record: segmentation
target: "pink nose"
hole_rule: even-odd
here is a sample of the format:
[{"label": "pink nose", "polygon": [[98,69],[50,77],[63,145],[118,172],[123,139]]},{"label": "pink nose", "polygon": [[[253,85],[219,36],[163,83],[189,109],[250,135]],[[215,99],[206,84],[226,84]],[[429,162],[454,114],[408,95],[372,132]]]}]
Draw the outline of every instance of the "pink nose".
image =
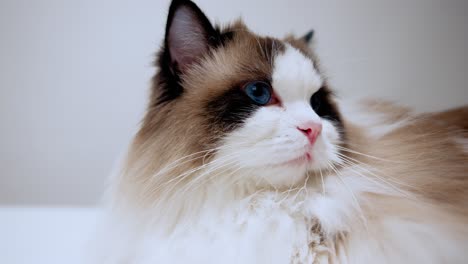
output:
[{"label": "pink nose", "polygon": [[321,133],[322,129],[322,124],[320,123],[312,122],[308,122],[298,126],[297,129],[303,133],[308,139],[310,143],[310,144],[314,144],[319,134]]}]

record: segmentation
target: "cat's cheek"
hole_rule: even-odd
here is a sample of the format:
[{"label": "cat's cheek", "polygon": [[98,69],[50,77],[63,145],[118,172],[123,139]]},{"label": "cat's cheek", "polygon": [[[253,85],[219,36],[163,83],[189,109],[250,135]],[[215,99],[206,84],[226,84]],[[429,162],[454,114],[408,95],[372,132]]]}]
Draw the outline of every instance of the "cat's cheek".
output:
[{"label": "cat's cheek", "polygon": [[[281,110],[277,107],[272,106],[270,107],[262,107],[255,111],[251,116],[244,120],[243,125],[236,130],[229,134],[225,136],[227,142],[235,144],[244,143],[244,145],[253,145],[266,139],[272,138],[276,132],[279,128],[282,116]],[[233,142],[239,140],[241,142]]]},{"label": "cat's cheek", "polygon": [[338,144],[340,140],[340,135],[338,129],[334,126],[332,122],[328,121],[329,120],[322,119],[323,121],[323,131],[324,140],[326,140],[333,144]]}]

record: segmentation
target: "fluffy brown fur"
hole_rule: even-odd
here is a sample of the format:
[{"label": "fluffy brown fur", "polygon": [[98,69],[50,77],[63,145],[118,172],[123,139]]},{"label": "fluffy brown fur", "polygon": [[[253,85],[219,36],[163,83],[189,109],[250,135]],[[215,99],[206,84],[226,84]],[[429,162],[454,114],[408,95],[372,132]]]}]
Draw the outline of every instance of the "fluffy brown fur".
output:
[{"label": "fluffy brown fur", "polygon": [[443,210],[449,210],[453,216],[459,215],[461,221],[468,221],[468,165],[466,155],[453,138],[466,136],[464,131],[468,117],[468,108],[461,108],[437,113],[412,115],[409,110],[386,102],[374,103],[369,106],[370,111],[383,112],[389,117],[387,122],[392,123],[403,119],[407,120],[406,124],[382,137],[375,140],[366,136],[366,131],[348,124],[348,144],[353,151],[366,154],[370,156],[379,157],[378,159],[351,153],[347,153],[357,160],[366,164],[385,175],[387,180],[397,188],[424,200],[429,204],[439,207]]}]

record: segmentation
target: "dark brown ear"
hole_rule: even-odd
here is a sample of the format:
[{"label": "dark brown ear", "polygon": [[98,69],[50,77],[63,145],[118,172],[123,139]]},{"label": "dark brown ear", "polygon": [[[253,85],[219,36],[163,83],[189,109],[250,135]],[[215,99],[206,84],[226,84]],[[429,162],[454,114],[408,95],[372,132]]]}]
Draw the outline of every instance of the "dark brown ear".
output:
[{"label": "dark brown ear", "polygon": [[160,90],[155,93],[159,96],[156,101],[158,104],[178,98],[184,91],[181,82],[181,77],[184,72],[205,54],[211,47],[215,47],[220,39],[218,31],[214,29],[207,17],[203,13],[192,1],[184,0],[173,0],[170,6],[166,27],[165,37],[161,51],[158,55],[156,64],[159,69],[157,81],[155,89]]},{"label": "dark brown ear", "polygon": [[198,7],[198,6],[191,1],[183,0],[174,0],[171,4],[166,26],[165,41],[165,47],[169,53],[170,63],[174,71],[184,71],[193,63],[208,51],[213,41],[217,40],[217,33],[208,19]]},{"label": "dark brown ear", "polygon": [[311,30],[307,33],[302,37],[301,36],[301,40],[305,42],[306,44],[310,44],[312,42],[314,34],[314,30]]}]

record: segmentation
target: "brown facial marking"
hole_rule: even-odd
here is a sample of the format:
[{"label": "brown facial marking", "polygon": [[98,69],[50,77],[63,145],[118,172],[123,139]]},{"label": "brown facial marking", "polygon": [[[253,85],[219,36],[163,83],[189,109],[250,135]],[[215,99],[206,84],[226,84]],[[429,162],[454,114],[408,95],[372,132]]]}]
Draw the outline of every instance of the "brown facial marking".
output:
[{"label": "brown facial marking", "polygon": [[188,69],[185,73],[180,75],[180,84],[184,91],[179,97],[161,104],[157,104],[160,93],[160,84],[159,80],[161,72],[155,76],[150,106],[138,137],[153,137],[156,133],[160,136],[175,137],[183,140],[192,151],[198,151],[212,147],[226,133],[236,128],[259,107],[251,102],[241,88],[245,83],[258,80],[270,82],[274,63],[274,57],[279,53],[284,52],[284,44],[278,39],[258,37],[252,33],[240,22],[236,22],[235,24],[221,31],[221,35],[229,36],[222,44],[211,49],[199,62]]}]

